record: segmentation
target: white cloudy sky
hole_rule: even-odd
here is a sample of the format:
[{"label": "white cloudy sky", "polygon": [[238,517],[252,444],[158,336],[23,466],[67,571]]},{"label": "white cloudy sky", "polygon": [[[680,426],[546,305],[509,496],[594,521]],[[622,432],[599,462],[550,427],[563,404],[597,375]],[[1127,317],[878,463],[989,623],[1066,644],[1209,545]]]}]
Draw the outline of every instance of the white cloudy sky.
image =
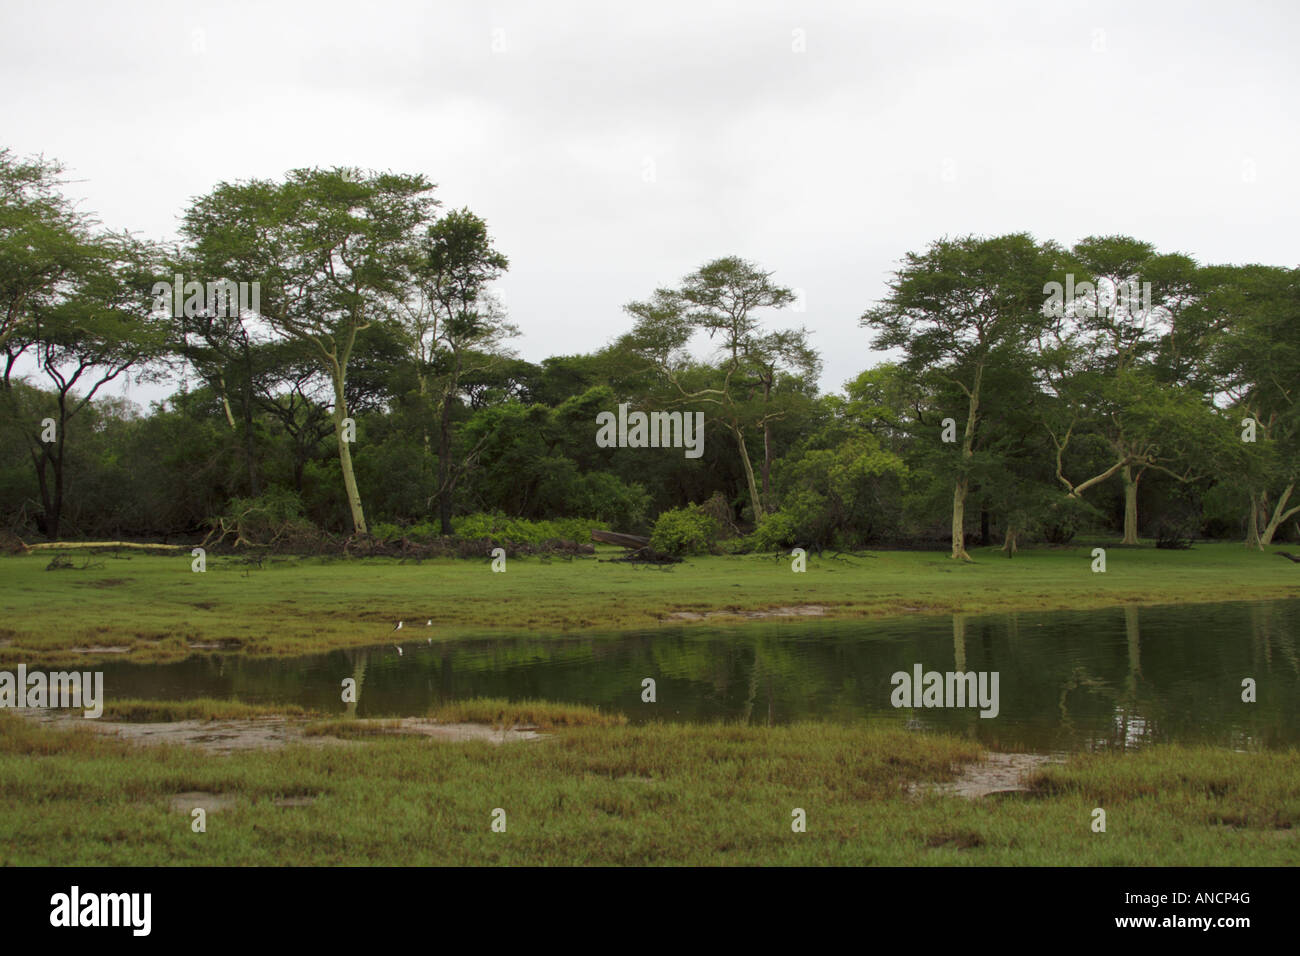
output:
[{"label": "white cloudy sky", "polygon": [[940,236],[1025,230],[1069,244],[1088,234],[1127,233],[1207,261],[1300,264],[1296,220],[1300,142],[1297,37],[1300,3],[1280,2],[706,2],[399,2],[209,3],[4,0],[0,19],[0,146],[61,159],[82,180],[71,189],[106,225],[169,240],[188,201],[222,180],[278,176],[296,166],[344,164],[427,174],[447,208],[465,205],[484,217],[513,266],[501,287],[528,359],[595,349],[631,325],[621,307],[722,254],[754,259],[803,294],[806,310],[773,321],[807,325],[825,358],[824,386],[832,389],[874,361],[856,317],[881,296],[898,257]]}]

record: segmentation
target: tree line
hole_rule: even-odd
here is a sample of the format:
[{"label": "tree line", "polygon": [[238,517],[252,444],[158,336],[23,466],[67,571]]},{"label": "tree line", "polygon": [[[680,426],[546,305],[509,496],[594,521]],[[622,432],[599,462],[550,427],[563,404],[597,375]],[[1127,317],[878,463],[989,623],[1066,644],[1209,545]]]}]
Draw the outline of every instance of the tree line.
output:
[{"label": "tree line", "polygon": [[[0,348],[3,352],[0,507],[12,533],[49,538],[195,536],[224,516],[254,513],[354,536],[449,535],[489,514],[538,521],[581,519],[725,549],[941,543],[962,560],[973,543],[1000,544],[1009,556],[1024,541],[1064,542],[1082,531],[1136,544],[1140,535],[1238,537],[1253,548],[1300,535],[1295,485],[1300,471],[1300,270],[1278,266],[1206,264],[1128,236],[1090,236],[1068,247],[1024,234],[946,237],[902,257],[883,296],[860,315],[864,346],[887,356],[833,393],[819,392],[821,359],[807,330],[781,319],[796,295],[760,265],[729,255],[625,305],[627,331],[588,353],[525,362],[509,346],[519,332],[492,289],[510,265],[481,218],[468,209],[444,210],[425,176],[342,168],[293,170],[281,179],[220,183],[182,213],[179,242],[163,245],[105,229],[65,196],[62,165],[0,149]],[[705,414],[703,456],[596,444],[596,417],[619,407]],[[172,395],[143,412],[105,388],[119,379],[171,385]]]}]

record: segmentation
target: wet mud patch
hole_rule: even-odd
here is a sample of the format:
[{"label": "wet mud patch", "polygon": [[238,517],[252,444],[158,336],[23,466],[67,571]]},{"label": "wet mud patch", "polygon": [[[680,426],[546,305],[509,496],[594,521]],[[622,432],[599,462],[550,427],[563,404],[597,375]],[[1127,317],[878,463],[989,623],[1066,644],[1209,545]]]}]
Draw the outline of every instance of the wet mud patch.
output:
[{"label": "wet mud patch", "polygon": [[336,723],[313,730],[314,735],[329,737],[337,733],[340,737],[421,736],[449,742],[482,741],[495,744],[543,739],[549,735],[539,733],[533,725],[515,725],[511,727],[493,727],[487,724],[464,722],[442,722],[429,718],[408,717],[397,719],[354,719]]},{"label": "wet mud patch", "polygon": [[236,799],[234,795],[208,792],[204,791],[191,791],[171,796],[170,801],[170,807],[173,811],[190,814],[196,809],[203,809],[207,814],[233,808],[236,804]]},{"label": "wet mud patch", "polygon": [[1063,757],[1044,754],[1020,753],[990,753],[982,761],[965,765],[956,780],[940,783],[927,783],[913,784],[908,787],[908,794],[932,793],[946,795],[954,795],[973,800],[988,797],[1012,797],[1031,792],[1025,781],[1036,771],[1049,764],[1063,762]]},{"label": "wet mud patch", "polygon": [[253,750],[275,750],[293,743],[311,742],[319,745],[338,742],[322,740],[310,741],[303,737],[301,722],[278,718],[253,718],[237,720],[213,721],[187,720],[170,722],[140,723],[85,721],[97,732],[113,736],[139,745],[178,744],[192,746],[216,754],[228,754]]},{"label": "wet mud patch", "polygon": [[346,719],[323,725],[304,719],[272,716],[221,720],[186,720],[159,722],[133,722],[92,719],[53,710],[26,709],[16,712],[54,727],[84,727],[96,733],[144,746],[166,744],[192,746],[212,754],[222,755],[258,750],[276,750],[292,744],[320,746],[356,746],[358,739],[386,736],[419,736],[447,742],[482,741],[493,744],[543,739],[548,737],[529,724],[497,729],[486,724],[441,722],[428,718],[374,719]]},{"label": "wet mud patch", "polygon": [[306,738],[303,733],[304,721],[275,716],[211,721],[194,719],[162,722],[135,722],[88,719],[76,714],[51,710],[24,709],[15,712],[55,728],[85,728],[95,733],[144,746],[169,744],[193,746],[212,754],[226,754],[255,750],[275,750],[292,743],[305,743],[317,745],[339,745],[345,742],[335,739]]}]

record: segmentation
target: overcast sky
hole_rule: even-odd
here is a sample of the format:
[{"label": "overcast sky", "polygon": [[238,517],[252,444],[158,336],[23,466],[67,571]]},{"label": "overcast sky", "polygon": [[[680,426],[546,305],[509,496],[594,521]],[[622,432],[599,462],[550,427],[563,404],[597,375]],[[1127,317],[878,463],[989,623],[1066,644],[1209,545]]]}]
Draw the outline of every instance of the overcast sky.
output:
[{"label": "overcast sky", "polygon": [[484,218],[512,267],[501,288],[526,359],[595,350],[631,325],[621,306],[719,256],[753,259],[802,294],[803,312],[771,315],[770,326],[806,324],[825,360],[824,388],[833,389],[876,361],[857,317],[880,297],[899,257],[941,236],[1026,231],[1070,245],[1087,234],[1129,234],[1204,261],[1299,265],[1300,126],[1297,122],[1300,2],[840,2],[343,3],[5,2],[0,11],[0,146],[61,159],[80,181],[69,190],[108,227],[173,240],[181,211],[221,180],[280,176],[293,167],[347,165],[426,174],[447,208],[466,206]]}]

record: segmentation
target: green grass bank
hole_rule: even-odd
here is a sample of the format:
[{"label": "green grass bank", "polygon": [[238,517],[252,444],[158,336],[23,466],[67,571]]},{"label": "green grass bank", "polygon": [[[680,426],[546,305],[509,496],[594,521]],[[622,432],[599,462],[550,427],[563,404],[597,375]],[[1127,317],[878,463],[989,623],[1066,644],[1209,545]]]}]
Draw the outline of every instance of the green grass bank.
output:
[{"label": "green grass bank", "polygon": [[793,573],[789,557],[753,556],[695,557],[666,571],[612,562],[616,549],[585,559],[512,559],[505,573],[493,573],[490,561],[441,560],[407,563],[386,559],[351,560],[269,558],[259,567],[237,558],[210,557],[205,573],[193,573],[189,554],[167,557],[123,553],[73,554],[73,569],[47,570],[52,554],[0,557],[0,663],[85,663],[110,648],[139,661],[173,660],[219,645],[253,654],[286,656],[388,642],[399,618],[417,627],[416,637],[461,637],[504,632],[550,633],[631,629],[699,622],[738,623],[749,614],[815,604],[825,619],[924,613],[1025,611],[1278,598],[1300,596],[1300,567],[1271,553],[1252,552],[1235,543],[1214,543],[1185,551],[1106,547],[1106,573],[1093,572],[1092,545],[1024,551],[1008,560],[995,549],[975,552],[976,562],[962,565],[934,552],[875,552],[859,557],[808,556],[806,573]]}]

